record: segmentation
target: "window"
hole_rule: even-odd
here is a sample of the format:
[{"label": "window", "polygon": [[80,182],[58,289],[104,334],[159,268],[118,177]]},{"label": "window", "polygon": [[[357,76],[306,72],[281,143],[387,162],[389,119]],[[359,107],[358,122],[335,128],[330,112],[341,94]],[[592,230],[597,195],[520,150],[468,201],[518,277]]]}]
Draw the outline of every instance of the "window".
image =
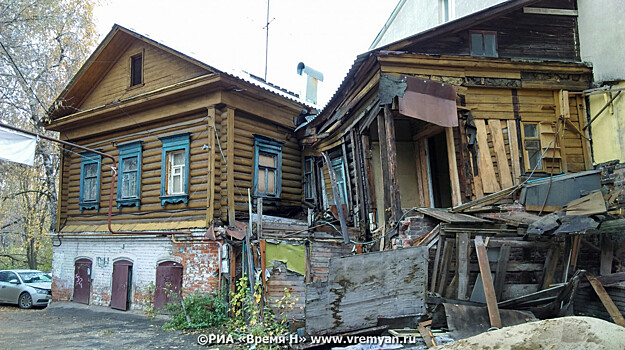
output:
[{"label": "window", "polygon": [[314,200],[315,189],[314,176],[314,157],[306,157],[304,161],[304,196],[305,200]]},{"label": "window", "polygon": [[255,139],[254,170],[254,176],[253,187],[255,196],[274,198],[279,198],[281,194],[281,176],[282,148],[283,142],[259,135],[254,135]]},{"label": "window", "polygon": [[340,199],[342,204],[345,204],[349,206],[348,200],[346,178],[344,165],[342,157],[332,160],[332,169],[334,172],[337,185],[339,192]]},{"label": "window", "polygon": [[163,145],[162,152],[161,175],[161,204],[163,207],[168,203],[174,204],[177,203],[188,203],[189,186],[188,181],[189,177],[190,139],[190,133],[182,134],[160,138]]},{"label": "window", "polygon": [[117,194],[117,207],[118,209],[124,206],[136,206],[137,208],[140,206],[141,170],[141,141],[118,146],[120,154],[119,157],[119,170]]},{"label": "window", "polygon": [[471,56],[482,57],[498,57],[497,46],[497,33],[488,31],[470,31],[470,48]]},{"label": "window", "polygon": [[143,54],[141,53],[136,55],[131,56],[130,79],[130,87],[141,85],[143,82]]},{"label": "window", "polygon": [[100,175],[101,165],[101,156],[93,153],[85,152],[81,154],[81,174],[79,200],[79,208],[82,213],[83,210],[92,209],[99,210]]},{"label": "window", "polygon": [[538,170],[542,170],[543,168],[541,157],[541,144],[539,135],[538,124],[530,124],[524,123],[522,128],[523,134],[523,142],[525,161],[526,171],[530,171],[535,168]]}]

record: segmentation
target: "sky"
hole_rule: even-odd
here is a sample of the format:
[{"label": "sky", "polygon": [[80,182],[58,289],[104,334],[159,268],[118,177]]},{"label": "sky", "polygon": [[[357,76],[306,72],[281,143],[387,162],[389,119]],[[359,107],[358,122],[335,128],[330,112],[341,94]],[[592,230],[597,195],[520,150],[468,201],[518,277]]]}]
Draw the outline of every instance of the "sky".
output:
[{"label": "sky", "polygon": [[[105,0],[95,11],[97,29],[102,41],[115,22],[221,70],[240,69],[263,78],[265,71],[265,55],[267,7],[267,0]],[[302,62],[324,74],[324,81],[319,84],[318,103],[323,106],[335,92],[358,54],[366,52],[399,0],[269,0],[269,40],[267,81],[297,93],[303,89],[303,78],[296,74],[297,63]]]}]

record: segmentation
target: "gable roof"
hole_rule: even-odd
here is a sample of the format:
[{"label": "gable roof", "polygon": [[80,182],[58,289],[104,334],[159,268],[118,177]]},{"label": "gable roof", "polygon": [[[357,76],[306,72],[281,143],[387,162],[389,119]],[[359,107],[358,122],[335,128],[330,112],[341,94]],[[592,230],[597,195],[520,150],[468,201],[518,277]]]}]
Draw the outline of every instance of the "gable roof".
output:
[{"label": "gable roof", "polygon": [[117,59],[134,40],[140,40],[201,68],[213,73],[223,74],[256,86],[275,94],[311,108],[319,108],[302,99],[296,94],[269,83],[244,71],[226,71],[218,69],[155,40],[147,37],[115,23],[110,31],[62,91],[49,109],[49,113],[53,118],[59,114],[56,108],[62,106],[61,102],[70,97],[78,101],[73,104],[79,104],[87,97],[92,88],[115,63]]}]

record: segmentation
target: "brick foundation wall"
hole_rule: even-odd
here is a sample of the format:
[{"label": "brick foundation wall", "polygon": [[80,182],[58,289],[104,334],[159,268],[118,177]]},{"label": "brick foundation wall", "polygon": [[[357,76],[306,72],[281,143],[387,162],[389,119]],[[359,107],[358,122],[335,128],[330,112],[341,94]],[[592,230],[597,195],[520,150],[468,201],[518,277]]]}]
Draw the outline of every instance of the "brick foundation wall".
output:
[{"label": "brick foundation wall", "polygon": [[601,182],[604,187],[604,191],[611,190],[617,190],[621,188],[622,192],[618,198],[616,204],[622,207],[625,207],[625,163],[620,163],[617,159],[609,162],[598,164],[595,168],[602,170],[601,177]]},{"label": "brick foundation wall", "polygon": [[74,264],[77,259],[85,258],[92,261],[90,304],[110,307],[113,267],[114,261],[127,260],[133,263],[132,272],[131,309],[145,310],[153,305],[153,294],[156,282],[156,268],[159,263],[166,261],[175,261],[183,264],[183,293],[198,291],[205,293],[216,290],[218,281],[218,249],[216,244],[184,246],[172,245],[170,237],[87,237],[63,237],[61,245],[54,248],[52,269],[53,279],[53,301],[71,301],[73,292]]}]

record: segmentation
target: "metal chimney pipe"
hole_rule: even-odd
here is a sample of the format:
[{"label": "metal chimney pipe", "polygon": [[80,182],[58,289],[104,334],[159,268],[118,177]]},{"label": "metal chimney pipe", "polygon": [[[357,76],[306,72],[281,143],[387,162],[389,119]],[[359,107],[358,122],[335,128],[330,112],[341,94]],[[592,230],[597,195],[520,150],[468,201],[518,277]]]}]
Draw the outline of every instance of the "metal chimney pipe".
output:
[{"label": "metal chimney pipe", "polygon": [[298,75],[303,75],[304,73],[307,75],[305,96],[305,100],[313,104],[317,104],[317,86],[319,81],[323,82],[323,73],[305,65],[302,61],[297,66],[297,71]]}]

